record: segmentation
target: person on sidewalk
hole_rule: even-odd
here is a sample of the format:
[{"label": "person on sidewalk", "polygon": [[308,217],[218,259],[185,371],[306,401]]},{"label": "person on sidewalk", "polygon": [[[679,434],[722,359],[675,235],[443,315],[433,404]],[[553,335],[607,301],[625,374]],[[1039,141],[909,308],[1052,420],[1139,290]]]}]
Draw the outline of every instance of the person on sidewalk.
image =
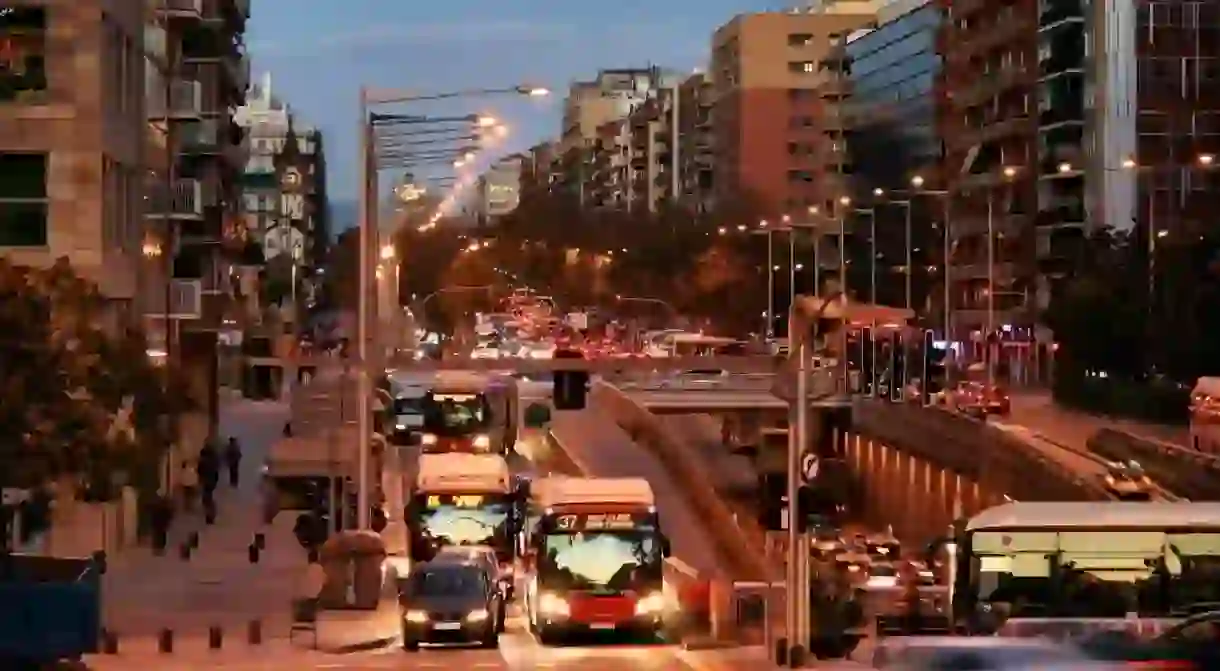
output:
[{"label": "person on sidewalk", "polygon": [[229,483],[231,487],[236,488],[239,486],[240,471],[240,466],[242,458],[242,449],[236,437],[231,436],[225,449],[224,456],[229,476]]},{"label": "person on sidewalk", "polygon": [[188,512],[193,512],[199,493],[199,477],[196,465],[189,460],[183,462],[179,479],[182,495],[182,499],[183,509]]},{"label": "person on sidewalk", "polygon": [[168,534],[173,518],[173,506],[170,497],[166,495],[158,494],[151,503],[150,518],[150,524],[152,532],[152,546],[155,554],[163,554],[168,544]]},{"label": "person on sidewalk", "polygon": [[218,485],[220,473],[220,455],[212,440],[208,439],[200,450],[196,466],[203,497],[203,502],[205,509],[214,506],[214,499],[215,491]]}]

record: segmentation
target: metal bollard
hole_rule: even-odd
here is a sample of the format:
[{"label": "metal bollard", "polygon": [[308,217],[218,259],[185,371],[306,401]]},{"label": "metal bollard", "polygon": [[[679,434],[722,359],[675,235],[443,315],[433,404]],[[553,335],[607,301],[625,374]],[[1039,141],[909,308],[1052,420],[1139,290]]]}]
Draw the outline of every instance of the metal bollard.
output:
[{"label": "metal bollard", "polygon": [[260,550],[266,550],[266,538],[264,533],[259,532],[254,534],[254,543],[256,547]]},{"label": "metal bollard", "polygon": [[214,650],[221,650],[223,642],[223,637],[221,628],[214,625],[209,628],[209,634],[208,639],[209,645],[209,649]]},{"label": "metal bollard", "polygon": [[117,634],[109,629],[104,628],[101,630],[102,648],[103,653],[109,655],[117,655],[119,651],[119,644]]},{"label": "metal bollard", "polygon": [[255,543],[251,543],[248,547],[248,560],[250,564],[257,564],[260,560],[260,547]]},{"label": "metal bollard", "polygon": [[775,662],[776,666],[783,667],[787,666],[789,654],[788,639],[785,637],[778,637],[775,642],[775,648],[774,652],[775,656]]},{"label": "metal bollard", "polygon": [[192,548],[189,543],[184,543],[179,546],[179,556],[182,561],[190,561],[192,553]]},{"label": "metal bollard", "polygon": [[189,544],[192,549],[198,549],[200,544],[200,535],[198,531],[192,531],[188,537],[187,543]]},{"label": "metal bollard", "polygon": [[794,646],[793,646],[789,653],[789,666],[792,668],[804,668],[807,655],[805,648],[799,644]]},{"label": "metal bollard", "polygon": [[158,640],[158,648],[160,653],[172,653],[174,646],[173,631],[167,627],[160,630]]},{"label": "metal bollard", "polygon": [[261,620],[256,619],[248,621],[247,632],[247,640],[250,645],[260,645],[263,641],[263,632]]}]

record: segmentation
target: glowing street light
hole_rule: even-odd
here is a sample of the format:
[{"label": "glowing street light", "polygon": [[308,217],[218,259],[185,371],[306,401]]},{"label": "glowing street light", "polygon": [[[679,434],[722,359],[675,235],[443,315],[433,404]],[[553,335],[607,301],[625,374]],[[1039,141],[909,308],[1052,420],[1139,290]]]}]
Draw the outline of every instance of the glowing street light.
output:
[{"label": "glowing street light", "polygon": [[517,88],[518,92],[529,97],[546,97],[551,94],[550,90],[544,87],[528,86],[521,86]]},{"label": "glowing street light", "polygon": [[925,180],[921,175],[916,175],[911,178],[911,185],[916,188],[921,188],[925,185]]},{"label": "glowing street light", "polygon": [[500,125],[499,121],[495,116],[479,115],[476,120],[476,124],[479,128],[488,129]]},{"label": "glowing street light", "polygon": [[386,245],[381,248],[380,253],[380,258],[384,261],[392,261],[396,256],[395,248],[391,245]]}]

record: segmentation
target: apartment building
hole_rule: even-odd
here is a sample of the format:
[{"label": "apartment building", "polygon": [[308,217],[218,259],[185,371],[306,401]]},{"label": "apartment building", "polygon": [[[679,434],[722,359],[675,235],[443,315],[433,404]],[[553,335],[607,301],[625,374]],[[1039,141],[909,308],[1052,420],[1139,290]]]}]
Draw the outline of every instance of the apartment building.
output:
[{"label": "apartment building", "polygon": [[840,102],[844,83],[834,59],[827,60],[849,34],[876,22],[875,6],[868,2],[840,2],[833,5],[736,16],[713,33],[710,78],[712,83],[715,196],[717,203],[749,201],[763,211],[759,214],[805,213],[809,208],[831,205],[846,188],[834,174],[842,172],[843,121]]},{"label": "apartment building", "polygon": [[[74,2],[24,2],[0,8],[0,255],[17,264],[43,267],[64,256],[111,301],[116,325],[134,317],[141,255],[143,179],[147,143],[152,142],[144,116],[145,7],[142,2],[114,3],[97,0],[78,0]],[[148,35],[154,53],[160,46],[153,35]]]},{"label": "apartment building", "polygon": [[475,213],[480,223],[486,226],[494,225],[499,218],[509,214],[517,208],[521,200],[523,165],[528,159],[522,154],[515,154],[496,160],[477,180],[475,186]]},{"label": "apartment building", "polygon": [[[937,80],[941,59],[936,49],[941,10],[929,0],[900,0],[879,8],[876,28],[857,31],[848,37],[844,50],[848,65],[849,95],[845,110],[848,125],[846,166],[850,166],[853,197],[862,202],[870,202],[875,223],[868,232],[877,232],[874,262],[879,270],[877,302],[911,307],[923,314],[931,314],[930,297],[943,304],[943,291],[932,290],[943,283],[945,199],[938,195],[912,190],[911,179],[916,175],[929,179],[939,171],[944,156],[937,126]],[[874,255],[874,245],[869,241],[860,255],[862,262]],[[877,200],[871,193],[880,187],[888,196]]]},{"label": "apartment building", "polygon": [[523,202],[551,193],[554,183],[558,177],[558,166],[559,146],[557,142],[543,142],[529,148],[526,154],[527,160],[522,162],[521,183],[521,194]]},{"label": "apartment building", "polygon": [[715,208],[714,187],[714,148],[712,128],[713,121],[714,89],[711,80],[705,73],[700,72],[692,75],[681,82],[678,91],[679,100],[678,131],[679,163],[678,169],[681,179],[679,202],[688,211],[702,214],[710,212]]},{"label": "apartment building", "polygon": [[945,3],[946,17],[940,28],[939,49],[943,56],[942,82],[945,92],[939,121],[947,155],[940,186],[950,191],[951,225],[950,299],[955,340],[977,339],[990,328],[1032,326],[1038,317],[1032,298],[1036,285],[1032,232],[1037,203],[1038,185],[1038,0],[1012,0],[1008,2],[968,1]]},{"label": "apartment building", "polygon": [[249,13],[249,0],[150,0],[159,38],[164,30],[164,54],[146,61],[144,82],[149,122],[165,140],[165,156],[150,163],[145,188],[146,248],[153,258],[147,268],[157,281],[143,283],[147,291],[142,297],[148,322],[154,329],[172,323],[173,329],[162,329],[167,351],[186,376],[191,393],[202,408],[203,425],[190,427],[183,444],[198,445],[206,435],[215,435],[217,424],[218,335],[232,296],[230,258],[245,245],[245,228],[240,216],[239,177],[245,163],[241,129],[233,123],[232,109],[242,104],[249,81],[249,64],[242,41]]},{"label": "apartment building", "polygon": [[596,138],[592,141],[586,203],[591,208],[629,211],[635,201],[631,162],[631,125],[626,117],[605,122],[598,127]]},{"label": "apartment building", "polygon": [[595,79],[573,83],[565,102],[558,152],[560,178],[556,191],[575,197],[585,204],[592,175],[591,165],[598,130],[603,124],[626,117],[635,109],[654,96],[659,89],[676,86],[678,79],[655,68],[637,69],[610,69],[600,71]]}]

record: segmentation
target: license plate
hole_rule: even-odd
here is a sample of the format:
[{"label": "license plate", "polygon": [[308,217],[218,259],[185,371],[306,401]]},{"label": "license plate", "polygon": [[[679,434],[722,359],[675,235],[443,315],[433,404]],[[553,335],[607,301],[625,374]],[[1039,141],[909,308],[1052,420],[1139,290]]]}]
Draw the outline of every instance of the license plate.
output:
[{"label": "license plate", "polygon": [[615,629],[615,625],[612,623],[596,623],[591,625],[591,629],[596,630],[611,630]]},{"label": "license plate", "polygon": [[461,623],[455,622],[441,622],[434,625],[434,629],[444,631],[451,631],[460,630],[462,626]]}]

